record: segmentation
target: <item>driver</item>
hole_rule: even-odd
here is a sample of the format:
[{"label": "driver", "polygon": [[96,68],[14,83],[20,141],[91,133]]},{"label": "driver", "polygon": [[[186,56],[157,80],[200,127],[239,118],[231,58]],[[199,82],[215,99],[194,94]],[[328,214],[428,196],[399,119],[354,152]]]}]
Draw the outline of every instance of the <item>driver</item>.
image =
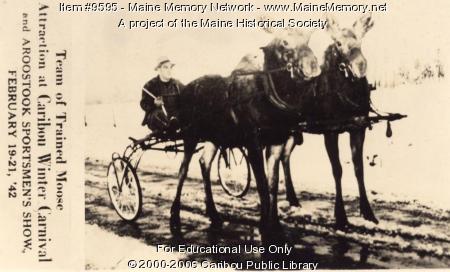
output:
[{"label": "driver", "polygon": [[178,98],[180,91],[184,86],[177,80],[172,77],[172,69],[175,64],[171,62],[169,58],[165,56],[158,58],[155,70],[157,71],[158,75],[145,84],[142,91],[142,97],[140,103],[141,108],[145,111],[145,115],[141,125],[147,125],[151,129],[153,134],[162,133],[169,131],[175,131],[178,125],[178,122],[176,117],[178,105]]}]

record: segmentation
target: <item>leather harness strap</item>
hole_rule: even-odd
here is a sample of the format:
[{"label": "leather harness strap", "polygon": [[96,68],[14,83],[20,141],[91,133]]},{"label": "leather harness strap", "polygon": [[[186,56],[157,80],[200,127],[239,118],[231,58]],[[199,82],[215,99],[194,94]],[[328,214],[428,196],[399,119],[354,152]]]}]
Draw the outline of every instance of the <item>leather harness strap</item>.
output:
[{"label": "leather harness strap", "polygon": [[[256,71],[242,72],[240,71],[233,74],[233,76],[238,76],[259,75],[263,75],[265,79],[264,82],[264,89],[263,87],[264,95],[267,97],[271,104],[280,110],[287,113],[298,116],[300,114],[298,110],[291,106],[282,99],[281,99],[276,90],[275,85],[273,81],[272,74],[276,72],[285,71],[292,71],[292,64],[288,63],[285,67],[267,70],[260,71]],[[261,95],[257,93],[250,98],[252,98]],[[232,103],[235,104],[239,104],[239,100],[238,103]]]}]

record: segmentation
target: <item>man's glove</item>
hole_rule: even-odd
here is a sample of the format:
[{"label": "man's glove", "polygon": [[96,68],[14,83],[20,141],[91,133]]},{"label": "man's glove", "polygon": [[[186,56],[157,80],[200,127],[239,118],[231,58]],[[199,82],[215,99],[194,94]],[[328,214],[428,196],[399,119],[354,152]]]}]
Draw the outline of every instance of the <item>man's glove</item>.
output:
[{"label": "man's glove", "polygon": [[164,104],[162,98],[163,97],[157,97],[154,99],[154,103],[156,107],[160,107]]}]

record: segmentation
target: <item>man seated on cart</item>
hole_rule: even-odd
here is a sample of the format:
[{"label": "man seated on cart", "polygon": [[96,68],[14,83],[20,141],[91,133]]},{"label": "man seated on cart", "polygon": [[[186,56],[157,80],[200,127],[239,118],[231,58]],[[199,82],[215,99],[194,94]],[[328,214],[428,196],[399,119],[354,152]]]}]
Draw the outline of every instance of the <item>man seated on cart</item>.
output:
[{"label": "man seated on cart", "polygon": [[142,97],[140,103],[141,108],[146,112],[142,124],[143,126],[147,125],[152,132],[150,135],[158,136],[170,133],[176,133],[178,126],[177,114],[178,102],[180,91],[184,86],[177,80],[172,77],[172,69],[175,64],[171,62],[169,58],[165,56],[158,58],[155,69],[158,73],[158,75],[147,82],[144,86],[142,92]]}]

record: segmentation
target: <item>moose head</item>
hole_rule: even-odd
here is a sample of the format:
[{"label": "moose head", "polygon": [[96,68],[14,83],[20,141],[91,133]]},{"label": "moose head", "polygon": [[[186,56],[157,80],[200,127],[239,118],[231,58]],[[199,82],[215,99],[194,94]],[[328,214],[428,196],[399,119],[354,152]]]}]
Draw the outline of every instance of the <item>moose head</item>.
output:
[{"label": "moose head", "polygon": [[353,24],[352,28],[340,28],[337,22],[331,15],[327,14],[327,30],[334,42],[335,51],[337,55],[339,69],[344,73],[346,77],[357,78],[362,78],[366,76],[367,65],[367,61],[362,53],[361,46],[362,40],[366,33],[373,27],[374,23],[371,14],[369,13],[364,15]]},{"label": "moose head", "polygon": [[265,70],[283,69],[290,74],[291,79],[299,81],[307,81],[319,75],[321,71],[316,57],[308,45],[312,32],[310,31],[306,32],[298,29],[288,29],[276,30],[265,28],[264,30],[269,33],[275,34],[275,37],[268,45],[261,48],[264,53],[264,65]]}]

